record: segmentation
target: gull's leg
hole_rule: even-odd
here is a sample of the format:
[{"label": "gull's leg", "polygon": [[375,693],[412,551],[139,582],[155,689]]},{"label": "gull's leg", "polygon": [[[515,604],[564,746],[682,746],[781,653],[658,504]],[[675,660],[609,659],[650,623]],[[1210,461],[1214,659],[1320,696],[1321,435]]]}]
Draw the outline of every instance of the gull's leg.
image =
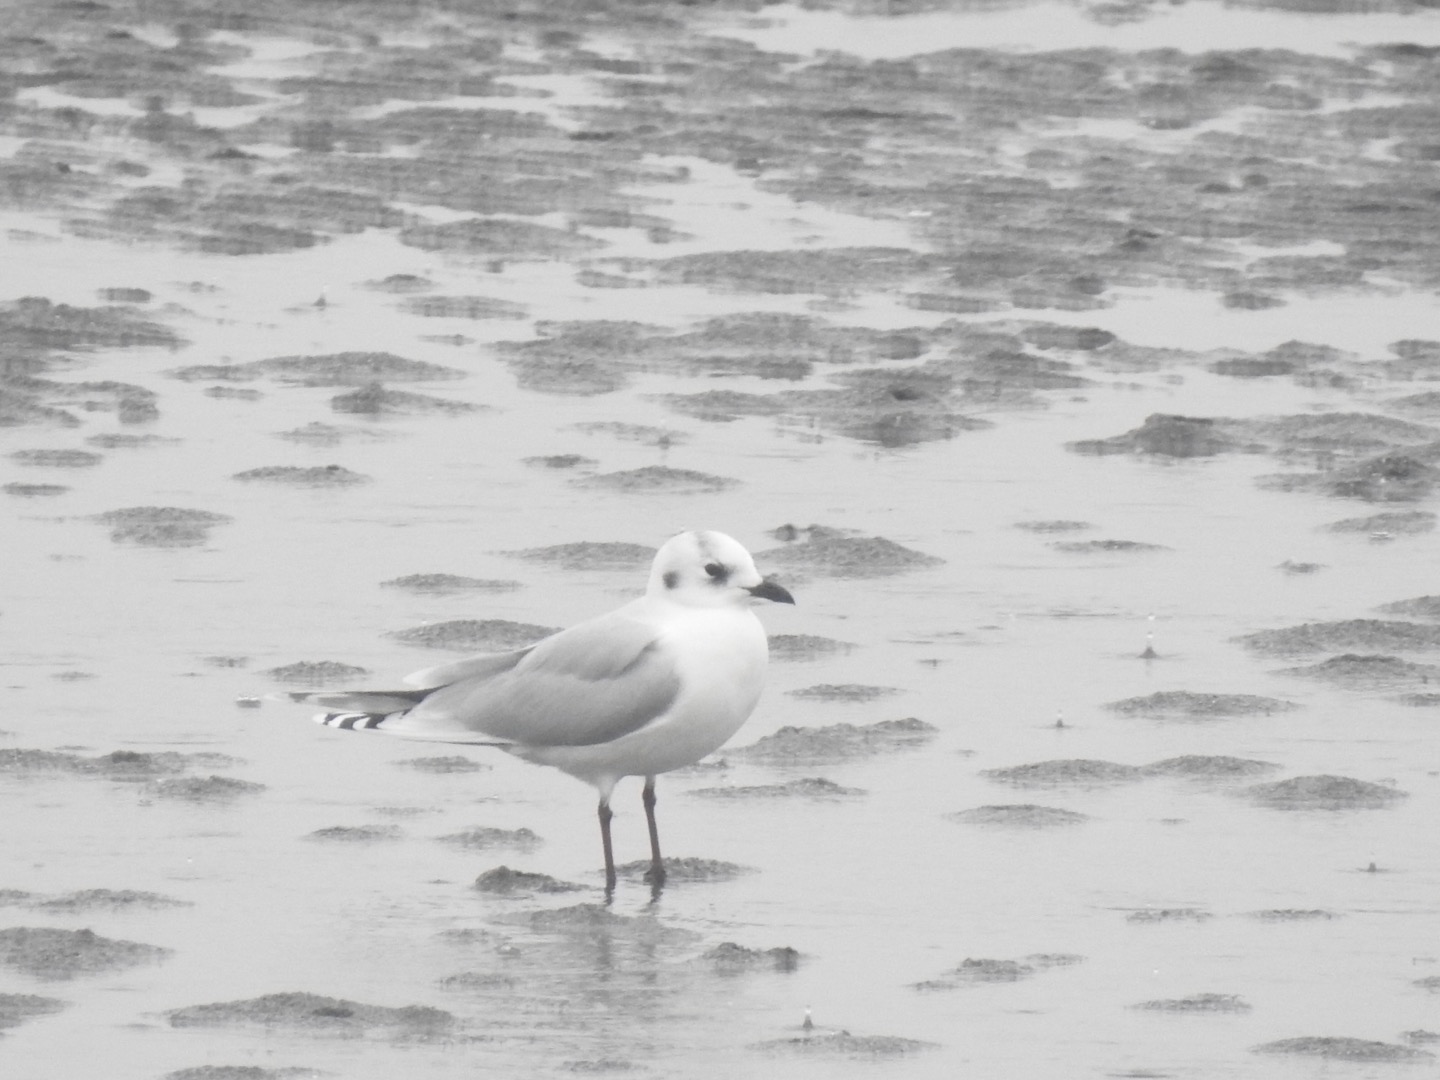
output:
[{"label": "gull's leg", "polygon": [[598,813],[605,863],[606,884],[605,888],[607,899],[613,892],[616,885],[616,873],[614,861],[610,826],[613,815],[609,805],[609,798],[608,793],[599,800]]},{"label": "gull's leg", "polygon": [[645,879],[658,889],[664,882],[666,874],[660,850],[658,831],[655,815],[656,796],[655,791],[655,776],[647,776],[642,793],[642,801],[645,809],[652,854],[652,865]]}]

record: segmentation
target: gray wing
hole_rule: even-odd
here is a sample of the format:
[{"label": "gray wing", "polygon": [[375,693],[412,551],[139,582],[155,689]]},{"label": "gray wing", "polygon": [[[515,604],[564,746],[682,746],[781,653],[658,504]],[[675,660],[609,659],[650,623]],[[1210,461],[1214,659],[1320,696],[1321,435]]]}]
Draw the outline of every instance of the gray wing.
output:
[{"label": "gray wing", "polygon": [[530,746],[581,746],[605,743],[645,726],[668,709],[679,693],[680,682],[672,661],[654,627],[621,611],[577,625],[544,640],[519,655],[512,667],[496,671],[483,665],[484,657],[457,663],[456,669],[474,662],[473,674],[434,691],[410,712],[385,722],[384,729],[399,735],[469,741],[492,740]]},{"label": "gray wing", "polygon": [[469,679],[488,679],[513,668],[534,646],[503,653],[483,654],[417,671],[404,677],[401,681],[408,686],[426,690],[431,690]]}]

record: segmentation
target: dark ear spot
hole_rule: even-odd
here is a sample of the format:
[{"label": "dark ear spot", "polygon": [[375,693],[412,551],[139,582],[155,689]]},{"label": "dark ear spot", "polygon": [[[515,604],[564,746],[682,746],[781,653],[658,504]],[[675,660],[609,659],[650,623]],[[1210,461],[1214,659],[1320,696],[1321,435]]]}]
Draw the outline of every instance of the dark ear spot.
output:
[{"label": "dark ear spot", "polygon": [[663,574],[662,580],[667,589],[672,589],[678,586],[679,580],[679,574],[674,571],[668,571]]}]

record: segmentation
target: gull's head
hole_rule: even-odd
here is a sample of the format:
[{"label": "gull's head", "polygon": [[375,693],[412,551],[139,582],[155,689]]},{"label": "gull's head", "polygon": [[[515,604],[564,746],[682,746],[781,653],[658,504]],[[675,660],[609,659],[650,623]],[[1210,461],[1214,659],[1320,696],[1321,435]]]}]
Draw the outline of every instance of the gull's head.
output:
[{"label": "gull's head", "polygon": [[729,535],[713,531],[688,531],[675,535],[659,549],[653,562],[646,595],[665,598],[685,606],[714,607],[746,604],[754,597],[793,605],[794,599],[787,590],[761,576],[747,550]]}]

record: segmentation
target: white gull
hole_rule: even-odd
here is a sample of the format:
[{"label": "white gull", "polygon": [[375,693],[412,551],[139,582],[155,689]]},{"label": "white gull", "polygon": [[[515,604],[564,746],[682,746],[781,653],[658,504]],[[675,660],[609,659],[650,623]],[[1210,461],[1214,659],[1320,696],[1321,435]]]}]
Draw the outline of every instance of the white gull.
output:
[{"label": "white gull", "polygon": [[685,531],[672,538],[656,553],[644,596],[519,650],[477,656],[415,672],[403,680],[412,690],[294,694],[328,709],[316,722],[348,730],[371,730],[413,739],[497,746],[525,760],[555,767],[596,787],[608,894],[617,881],[610,832],[610,797],[622,776],[641,776],[652,858],[647,878],[658,891],[665,877],[655,817],[655,776],[693,763],[722,746],[752,713],[761,693],[768,656],[767,635],[750,606],[754,598],[794,604],[788,590],[760,576],[748,551],[730,536],[714,531]]}]

